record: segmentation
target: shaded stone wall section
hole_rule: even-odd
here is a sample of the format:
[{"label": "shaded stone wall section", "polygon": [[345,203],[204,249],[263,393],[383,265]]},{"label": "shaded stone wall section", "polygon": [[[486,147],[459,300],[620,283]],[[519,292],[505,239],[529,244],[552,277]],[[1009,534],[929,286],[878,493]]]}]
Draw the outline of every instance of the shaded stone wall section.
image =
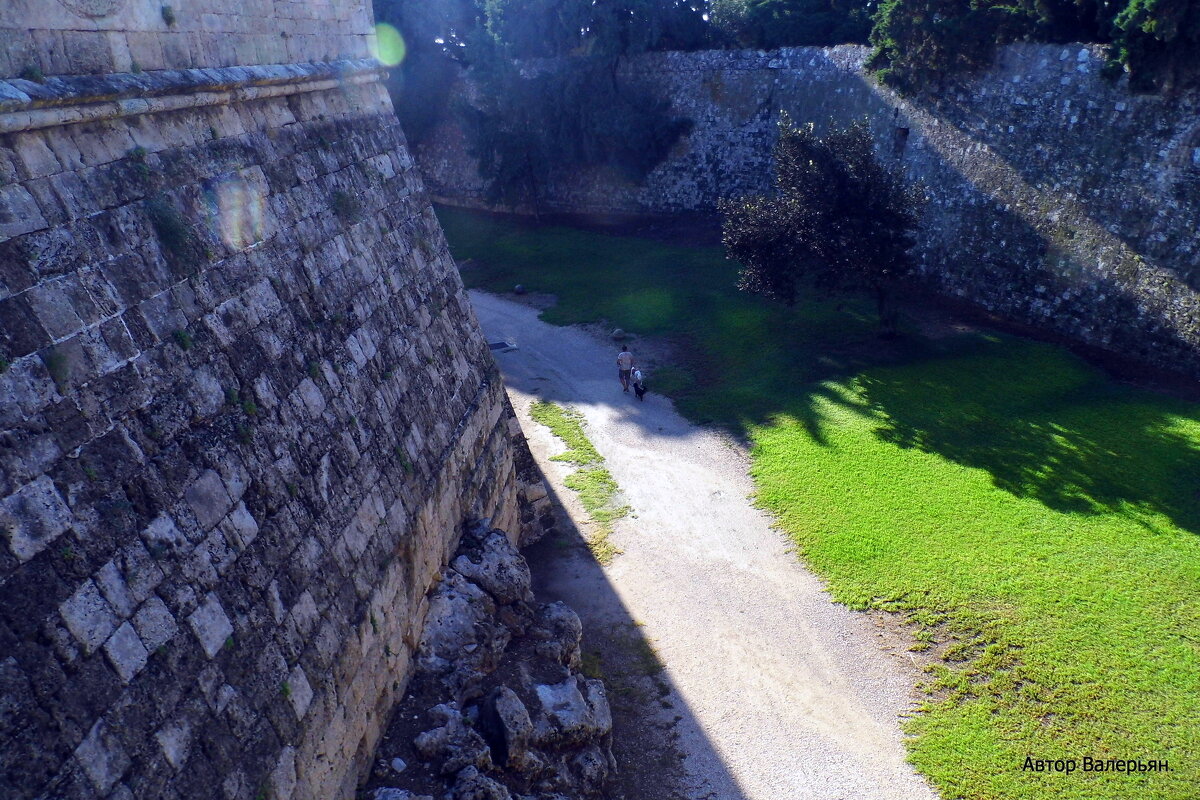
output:
[{"label": "shaded stone wall section", "polygon": [[[902,97],[878,85],[865,70],[866,47],[647,54],[624,62],[624,78],[648,85],[672,100],[675,111],[694,120],[695,127],[641,186],[603,169],[563,171],[544,185],[541,210],[593,214],[714,213],[718,199],[770,191],[771,155],[781,109],[799,123],[868,119],[880,153],[925,186],[929,196],[918,246],[922,275],[929,285],[1005,316],[1156,365],[1200,376],[1200,237],[1200,93],[1167,97],[1133,94],[1124,79],[1115,82],[1102,78],[1103,50],[1098,46],[1018,44],[1001,48],[995,65],[985,73],[946,84],[924,97]],[[424,176],[436,198],[449,204],[486,207],[482,183],[462,132],[447,122],[416,150]]]},{"label": "shaded stone wall section", "polygon": [[258,98],[239,89],[222,102],[0,135],[0,492],[0,794],[7,798],[351,798],[380,736],[387,711],[403,692],[426,608],[425,593],[455,547],[465,520],[486,517],[512,532],[520,525],[509,410],[503,388],[381,83],[346,80],[334,87]]}]

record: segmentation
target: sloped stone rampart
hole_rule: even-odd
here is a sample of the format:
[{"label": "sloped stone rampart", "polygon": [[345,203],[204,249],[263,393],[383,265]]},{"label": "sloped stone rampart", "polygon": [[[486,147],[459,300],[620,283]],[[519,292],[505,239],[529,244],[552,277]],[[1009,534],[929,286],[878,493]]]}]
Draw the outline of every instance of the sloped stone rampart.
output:
[{"label": "sloped stone rampart", "polygon": [[373,62],[289,67],[290,77],[259,69],[49,80],[22,100],[19,81],[3,85],[0,121],[38,113],[58,115],[33,128],[13,124],[0,134],[0,760],[0,796],[7,798],[284,798],[332,800],[354,796],[392,706],[404,689],[427,605],[425,593],[455,547],[465,520],[487,517],[514,533],[521,525],[511,409]]},{"label": "sloped stone rampart", "polygon": [[[869,120],[880,154],[927,188],[929,197],[917,250],[922,275],[930,286],[1007,317],[1157,366],[1200,376],[1200,236],[1200,94],[1139,95],[1100,74],[1105,55],[1099,46],[1016,44],[1001,49],[991,70],[930,87],[923,96],[903,97],[877,84],[865,67],[867,47],[645,54],[622,62],[622,76],[669,97],[676,113],[693,119],[695,128],[639,186],[604,168],[563,170],[541,185],[540,210],[587,214],[713,214],[719,199],[770,191],[771,155],[781,109],[801,124]],[[449,204],[486,208],[484,188],[462,132],[449,122],[429,136],[415,153],[435,198]]]}]

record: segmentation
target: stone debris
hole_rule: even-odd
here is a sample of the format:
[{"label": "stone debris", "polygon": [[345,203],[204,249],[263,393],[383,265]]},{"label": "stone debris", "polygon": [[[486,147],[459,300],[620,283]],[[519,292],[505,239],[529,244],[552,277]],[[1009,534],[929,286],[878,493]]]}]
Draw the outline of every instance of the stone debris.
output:
[{"label": "stone debris", "polygon": [[577,615],[563,603],[534,605],[528,566],[506,535],[484,523],[467,532],[458,552],[429,597],[429,615],[416,657],[417,675],[397,710],[378,755],[372,800],[408,800],[424,794],[443,800],[559,800],[600,798],[616,767],[612,752],[612,716],[603,682],[580,674],[581,623]]},{"label": "stone debris", "polygon": [[465,723],[460,712],[451,705],[441,704],[430,710],[430,716],[440,723],[437,727],[423,732],[414,739],[414,746],[423,759],[436,767],[441,774],[454,774],[470,765],[487,770],[492,767],[491,751],[482,736]]}]

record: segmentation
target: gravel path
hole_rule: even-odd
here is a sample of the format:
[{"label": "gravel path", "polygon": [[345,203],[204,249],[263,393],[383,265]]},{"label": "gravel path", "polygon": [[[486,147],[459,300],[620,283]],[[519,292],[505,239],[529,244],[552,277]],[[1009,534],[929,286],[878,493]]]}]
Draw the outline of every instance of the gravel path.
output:
[{"label": "gravel path", "polygon": [[[604,571],[609,591],[599,593],[582,578],[578,587],[559,586],[565,594],[619,605],[640,624],[665,664],[675,703],[686,710],[677,726],[691,785],[684,790],[690,798],[768,800],[933,800],[937,796],[906,762],[897,718],[913,706],[913,670],[903,651],[883,647],[886,639],[868,617],[832,603],[816,578],[803,568],[768,518],[745,499],[753,491],[744,455],[722,436],[687,423],[663,397],[650,393],[644,403],[621,391],[614,362],[617,348],[579,329],[550,326],[538,320],[536,309],[473,291],[476,312],[489,340],[506,339],[518,348],[496,356],[524,428],[531,430],[526,409],[535,395],[573,406],[585,415],[587,431],[636,514],[618,524],[613,540],[624,552]],[[578,579],[573,571],[556,577],[560,585]],[[552,477],[558,464],[543,464]],[[534,454],[545,459],[544,445]]]}]

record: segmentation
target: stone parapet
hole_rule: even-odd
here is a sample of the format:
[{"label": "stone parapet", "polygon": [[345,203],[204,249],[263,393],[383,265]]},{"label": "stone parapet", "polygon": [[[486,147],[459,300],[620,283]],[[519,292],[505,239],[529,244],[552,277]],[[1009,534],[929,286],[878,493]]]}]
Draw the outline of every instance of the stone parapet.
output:
[{"label": "stone parapet", "polygon": [[378,80],[385,74],[378,62],[371,58],[338,62],[176,70],[133,74],[127,73],[80,77],[65,76],[33,81],[17,78],[0,81],[0,133],[23,131],[144,114],[231,103],[335,88],[348,83],[356,84]]}]

